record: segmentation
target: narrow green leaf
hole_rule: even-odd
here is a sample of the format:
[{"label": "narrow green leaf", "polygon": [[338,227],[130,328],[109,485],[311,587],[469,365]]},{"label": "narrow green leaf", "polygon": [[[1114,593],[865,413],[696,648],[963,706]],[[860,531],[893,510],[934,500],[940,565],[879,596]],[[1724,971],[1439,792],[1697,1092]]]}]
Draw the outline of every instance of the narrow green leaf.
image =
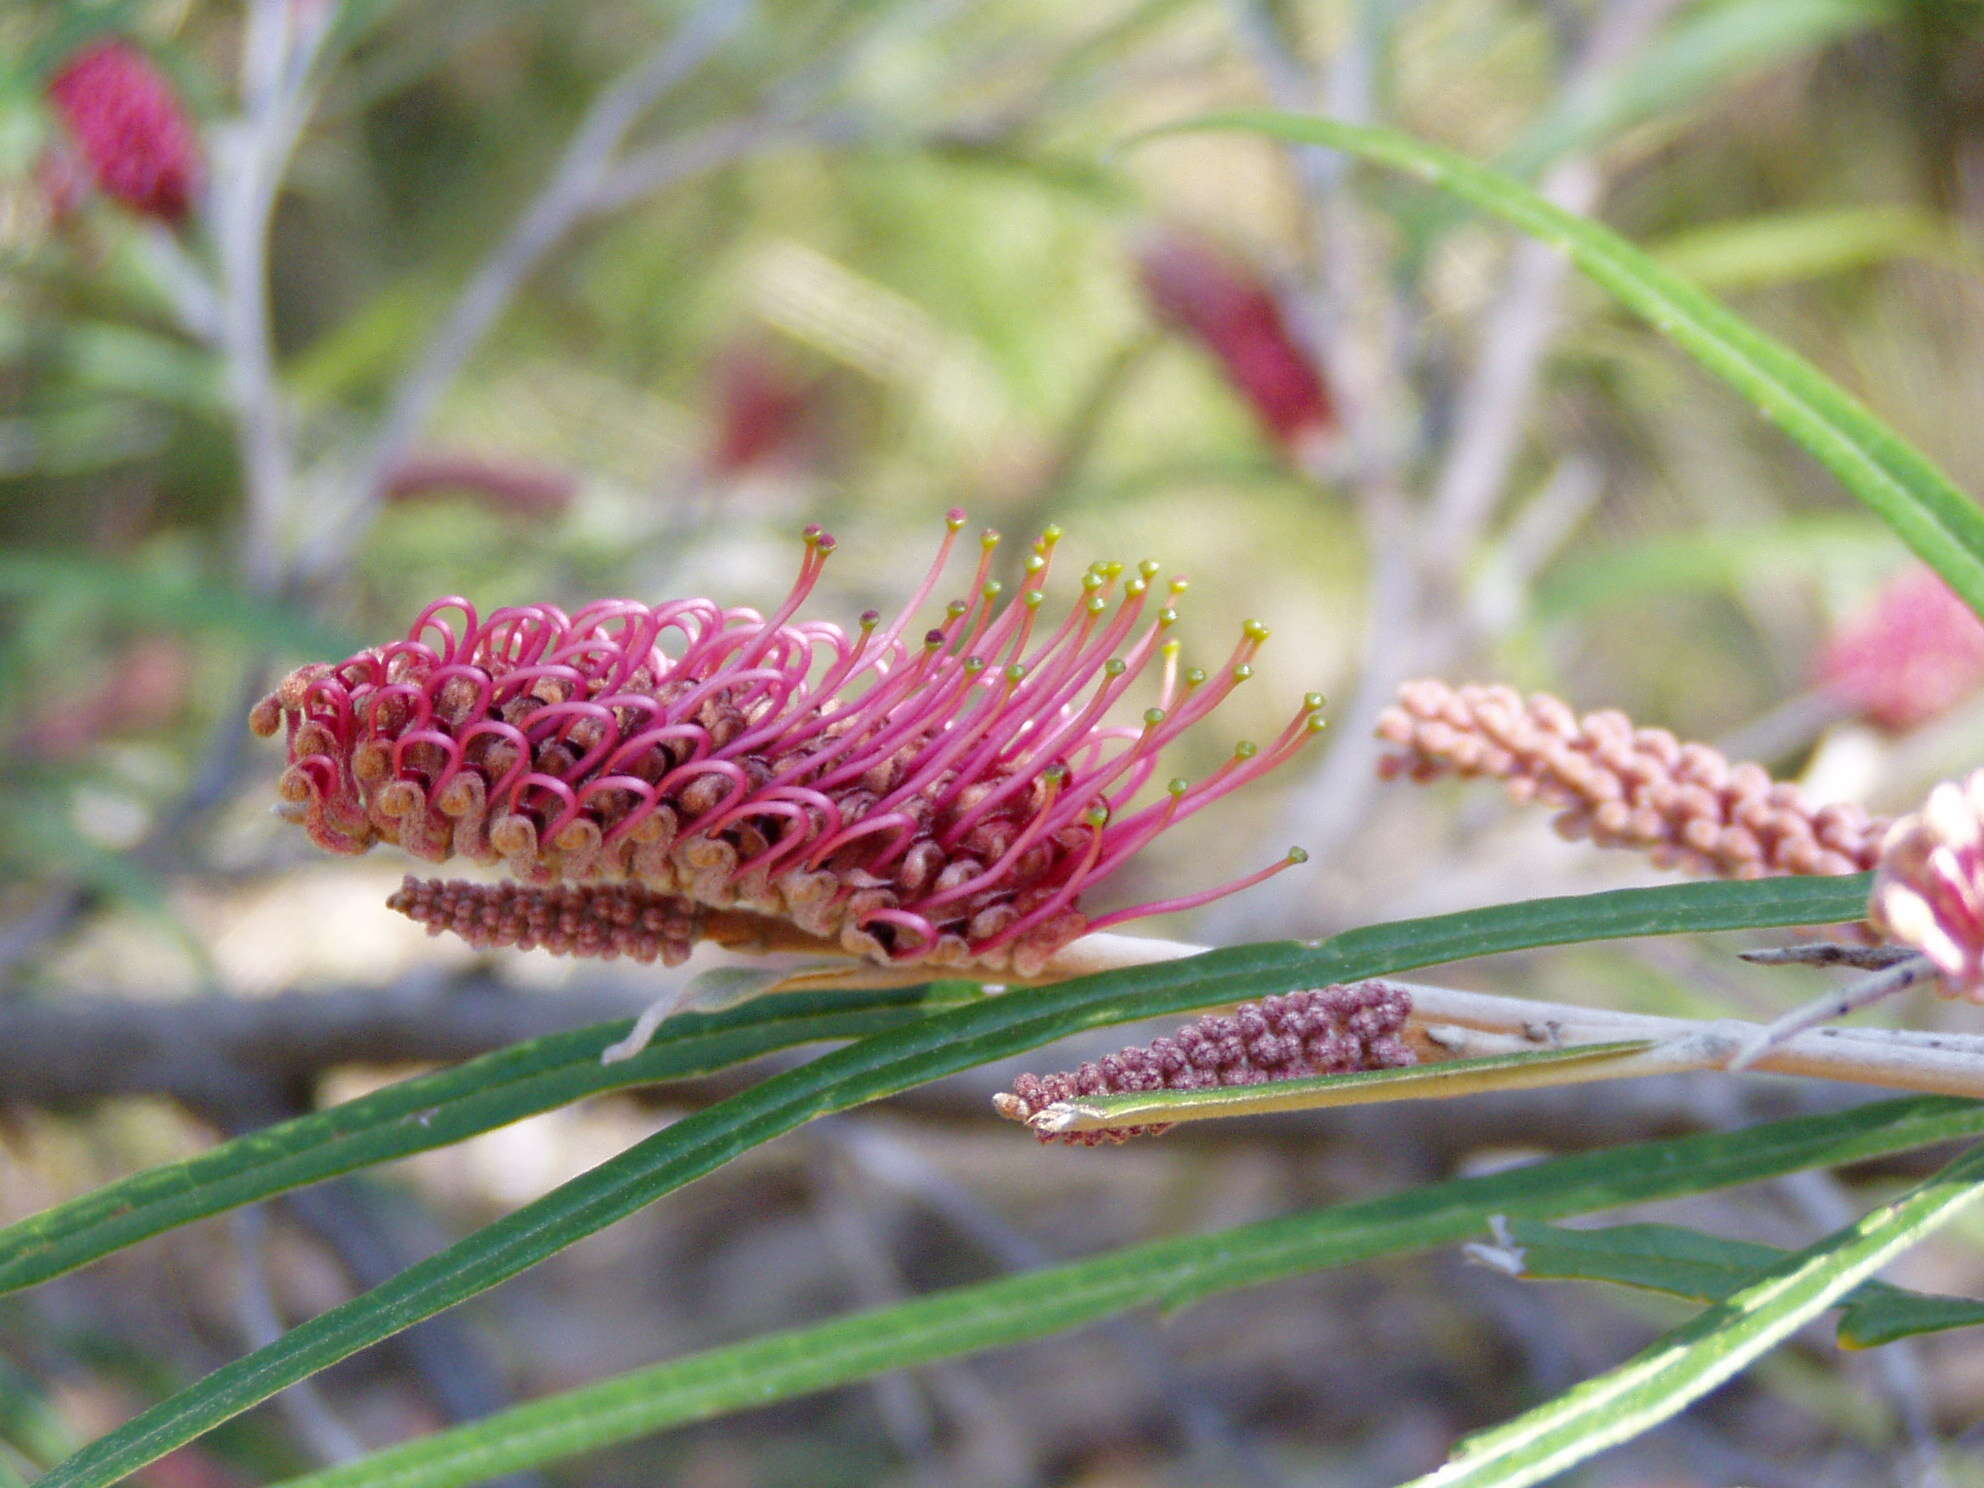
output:
[{"label": "narrow green leaf", "polygon": [[1354,930],[1320,943],[1285,942],[1223,949],[1180,961],[1116,971],[1043,988],[1017,990],[864,1039],[698,1112],[348,1302],[331,1309],[138,1416],[57,1466],[39,1488],[92,1488],[108,1484],[310,1374],[496,1284],[804,1122],[1098,1026],[1517,949],[1614,937],[1850,920],[1864,912],[1868,877],[1697,883],[1536,901]]},{"label": "narrow green leaf", "polygon": [[1449,1244],[1479,1230],[1490,1214],[1564,1215],[1693,1193],[1870,1155],[1868,1145],[1900,1140],[1912,1145],[1929,1131],[1984,1130],[1984,1105],[1929,1098],[1864,1106],[1851,1112],[1587,1153],[1220,1231],[1148,1243],[1074,1263],[954,1289],[917,1300],[688,1356],[534,1402],[282,1485],[286,1488],[457,1488],[678,1425],[976,1351],[1035,1339],[1156,1301],[1179,1303],[1306,1272]]},{"label": "narrow green leaf", "polygon": [[1558,564],[1538,582],[1530,602],[1538,619],[1551,622],[1625,602],[1659,599],[1666,602],[1695,593],[1735,593],[1758,581],[1798,575],[1856,573],[1876,578],[1893,560],[1886,535],[1878,524],[1862,514],[1811,515],[1770,522],[1746,523],[1594,548]]},{"label": "narrow green leaf", "polygon": [[[1720,1302],[1755,1281],[1787,1254],[1778,1248],[1661,1224],[1636,1224],[1572,1230],[1518,1218],[1507,1225],[1508,1237],[1523,1250],[1523,1278],[1600,1281],[1643,1288],[1703,1302]],[[1838,1339],[1846,1347],[1871,1347],[1909,1336],[1984,1324],[1984,1302],[1964,1298],[1923,1294],[1870,1280],[1843,1298]]]},{"label": "narrow green leaf", "polygon": [[1954,1217],[1984,1191],[1984,1144],[1979,1144],[1900,1200],[1880,1206],[1855,1224],[1775,1263],[1757,1280],[1664,1337],[1634,1359],[1497,1428],[1469,1439],[1448,1465],[1416,1481],[1408,1488],[1518,1488],[1548,1479],[1674,1415],[1734,1375],[1811,1318],[1831,1307],[1883,1266]]},{"label": "narrow green leaf", "polygon": [[447,1069],[397,1082],[357,1099],[234,1139],[187,1160],[144,1171],[0,1230],[0,1293],[33,1286],[166,1230],[334,1176],[450,1144],[601,1092],[706,1074],[775,1051],[809,1043],[864,1037],[961,1001],[953,983],[946,993],[923,987],[859,993],[825,992],[765,996],[719,1013],[682,1013],[664,1023],[640,1056],[603,1065],[599,1054],[628,1033],[632,1021],[622,1020],[531,1040]]},{"label": "narrow green leaf", "polygon": [[1746,289],[1787,284],[1881,264],[1898,258],[1915,257],[1942,262],[1974,275],[1983,264],[1935,213],[1903,205],[1862,205],[1750,216],[1706,224],[1647,245],[1647,250],[1671,271],[1709,289]]},{"label": "narrow green leaf", "polygon": [[1500,168],[1517,177],[1531,177],[1566,154],[1587,150],[1646,120],[1688,106],[1735,77],[1759,67],[1783,67],[1790,59],[1894,16],[1894,0],[1738,0],[1734,3],[1695,6],[1645,46],[1636,48],[1594,88],[1563,90],[1544,115],[1497,161]]},{"label": "narrow green leaf", "polygon": [[1653,1047],[1654,1039],[1638,1039],[1546,1049],[1530,1049],[1402,1067],[1272,1081],[1264,1084],[1187,1090],[1163,1090],[1080,1097],[1059,1103],[1075,1119],[1054,1124],[1050,1129],[1057,1132],[1210,1119],[1421,1098],[1445,1098],[1561,1082],[1563,1067],[1609,1063]]},{"label": "narrow green leaf", "polygon": [[1853,494],[1868,505],[1974,609],[1984,615],[1984,511],[1928,459],[1802,357],[1761,332],[1603,225],[1560,209],[1513,179],[1451,150],[1387,130],[1271,111],[1238,111],[1201,117],[1153,131],[1156,135],[1203,130],[1243,130],[1295,143],[1332,147],[1415,174],[1445,193],[1499,216],[1537,239],[1562,249],[1586,274],[1758,408],[1838,477]]}]

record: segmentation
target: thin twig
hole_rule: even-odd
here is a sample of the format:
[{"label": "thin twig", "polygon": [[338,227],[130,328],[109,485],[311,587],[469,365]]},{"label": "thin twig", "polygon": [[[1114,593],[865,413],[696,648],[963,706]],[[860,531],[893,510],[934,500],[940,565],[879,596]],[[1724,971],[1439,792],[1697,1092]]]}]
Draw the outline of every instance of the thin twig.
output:
[{"label": "thin twig", "polygon": [[294,478],[288,414],[276,376],[269,307],[268,252],[270,225],[282,178],[308,116],[314,93],[312,63],[330,27],[328,16],[295,38],[290,32],[292,6],[285,0],[253,0],[243,39],[243,116],[238,123],[216,132],[212,219],[219,269],[218,334],[236,417],[236,438],[247,502],[238,562],[246,587],[253,593],[273,593],[283,572],[280,542]]},{"label": "thin twig", "polygon": [[1769,1050],[1781,1046],[1797,1034],[1897,994],[1916,983],[1934,976],[1936,968],[1923,956],[1914,953],[1861,980],[1824,995],[1790,1011],[1765,1026],[1748,1039],[1724,1067],[1733,1072],[1755,1065]]},{"label": "thin twig", "polygon": [[340,559],[376,508],[390,472],[407,453],[458,373],[543,257],[590,210],[613,157],[635,125],[669,92],[709,59],[751,12],[751,0],[703,0],[675,32],[594,99],[544,186],[466,284],[416,360],[394,389],[377,431],[354,476],[355,505],[300,556],[299,569],[307,579],[317,576]]},{"label": "thin twig", "polygon": [[[235,1246],[239,1283],[235,1308],[237,1325],[251,1350],[272,1344],[285,1330],[274,1300],[267,1264],[268,1226],[262,1205],[252,1205],[235,1211],[228,1219]],[[277,1395],[276,1405],[317,1462],[328,1465],[351,1461],[366,1454],[366,1445],[334,1413],[313,1380],[304,1380]]]},{"label": "thin twig", "polygon": [[1843,966],[1863,970],[1879,970],[1894,966],[1919,954],[1910,947],[1884,944],[1873,946],[1823,942],[1756,949],[1738,952],[1740,959],[1757,965],[1794,965]]}]

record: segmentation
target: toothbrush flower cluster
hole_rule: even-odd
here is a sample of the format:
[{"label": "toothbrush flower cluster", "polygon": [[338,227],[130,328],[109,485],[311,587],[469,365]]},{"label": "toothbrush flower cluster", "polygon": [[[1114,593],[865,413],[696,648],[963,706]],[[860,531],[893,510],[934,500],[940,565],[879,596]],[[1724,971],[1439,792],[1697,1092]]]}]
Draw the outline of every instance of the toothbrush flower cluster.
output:
[{"label": "toothbrush flower cluster", "polygon": [[1984,770],[1977,770],[1961,783],[1947,781],[1933,789],[1923,810],[1896,821],[1883,843],[1870,902],[1870,918],[1883,933],[1923,952],[1941,973],[1941,987],[1949,994],[1984,1003]]},{"label": "toothbrush flower cluster", "polygon": [[499,868],[533,895],[492,885],[409,883],[398,905],[431,926],[491,942],[676,959],[703,920],[754,921],[774,931],[759,942],[1030,978],[1076,936],[1141,915],[1203,903],[1301,860],[1300,853],[1205,894],[1092,916],[1084,899],[1168,828],[1288,760],[1323,726],[1315,693],[1269,744],[1243,743],[1204,779],[1151,789],[1163,751],[1247,680],[1266,629],[1252,622],[1218,670],[1181,669],[1173,631],[1183,580],[1158,585],[1156,565],[1091,564],[1077,602],[1058,623],[1043,619],[1058,530],[1036,541],[1012,596],[991,576],[998,534],[986,532],[970,587],[927,629],[916,620],[937,590],[965,519],[953,510],[936,560],[895,618],[865,613],[854,630],[798,616],[836,544],[810,527],[797,583],[770,615],[693,598],[656,605],[607,599],[569,614],[551,605],[504,608],[484,617],[459,597],[429,604],[401,640],[292,673],[250,716],[255,732],[288,738],[280,807],[326,849],[354,854],[386,840],[429,862],[459,857]]}]

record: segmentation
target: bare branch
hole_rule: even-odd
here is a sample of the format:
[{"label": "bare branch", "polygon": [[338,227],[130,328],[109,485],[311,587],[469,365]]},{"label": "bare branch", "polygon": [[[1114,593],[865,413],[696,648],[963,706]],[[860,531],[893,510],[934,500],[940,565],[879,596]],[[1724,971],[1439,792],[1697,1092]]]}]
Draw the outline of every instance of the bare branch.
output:
[{"label": "bare branch", "polygon": [[355,507],[327,527],[317,544],[300,556],[299,569],[307,579],[336,563],[375,509],[389,473],[407,453],[453,380],[545,254],[592,208],[598,188],[631,129],[660,99],[705,63],[736,30],[751,10],[750,0],[703,0],[682,26],[594,100],[544,186],[466,284],[421,355],[396,386],[378,430],[354,478]]}]

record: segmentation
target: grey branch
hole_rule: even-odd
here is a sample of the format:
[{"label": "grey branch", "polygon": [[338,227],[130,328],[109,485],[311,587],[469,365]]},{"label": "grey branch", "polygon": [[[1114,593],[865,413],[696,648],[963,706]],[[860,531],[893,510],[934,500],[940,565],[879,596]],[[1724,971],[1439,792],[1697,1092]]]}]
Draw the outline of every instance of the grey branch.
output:
[{"label": "grey branch", "polygon": [[653,978],[598,979],[584,989],[540,994],[514,990],[493,977],[480,975],[461,980],[419,979],[387,987],[339,986],[254,999],[212,996],[177,1002],[142,1002],[110,997],[70,997],[53,1003],[0,1002],[0,1104],[70,1107],[118,1096],[162,1094],[204,1115],[232,1118],[264,1107],[271,1087],[306,1085],[334,1066],[445,1063],[474,1057],[526,1039],[637,1014],[654,996]]},{"label": "grey branch", "polygon": [[704,0],[675,33],[596,97],[547,182],[465,286],[415,364],[400,381],[354,482],[357,504],[300,563],[305,577],[313,577],[337,560],[370,517],[389,474],[422,430],[451,383],[546,253],[592,209],[602,181],[632,128],[670,91],[705,63],[740,25],[752,8],[748,0]]}]

